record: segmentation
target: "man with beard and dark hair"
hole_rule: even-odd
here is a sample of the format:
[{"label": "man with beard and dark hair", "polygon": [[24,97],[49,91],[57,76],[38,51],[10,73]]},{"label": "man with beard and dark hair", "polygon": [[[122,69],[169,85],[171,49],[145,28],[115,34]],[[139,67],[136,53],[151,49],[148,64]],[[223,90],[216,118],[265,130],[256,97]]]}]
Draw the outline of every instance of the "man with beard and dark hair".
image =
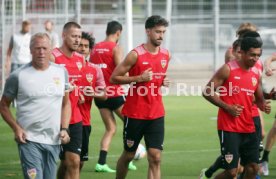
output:
[{"label": "man with beard and dark hair", "polygon": [[[161,179],[161,151],[163,150],[164,132],[164,118],[165,114],[161,92],[161,86],[168,86],[170,81],[166,77],[166,73],[170,57],[169,51],[161,47],[160,47],[169,22],[160,16],[155,15],[150,17],[146,20],[145,27],[147,38],[147,42],[133,49],[126,57],[124,61],[117,66],[112,75],[110,81],[116,84],[131,84],[122,112],[125,118],[123,136],[124,150],[118,161],[116,170],[117,170],[116,179],[122,179],[126,178],[127,172],[127,167],[130,161],[134,158],[135,152],[143,136],[145,141],[149,166],[148,169],[148,179]],[[130,76],[125,76],[127,72]]]},{"label": "man with beard and dark hair", "polygon": [[68,178],[75,179],[79,179],[79,173],[80,157],[82,142],[82,115],[81,115],[78,103],[79,99],[79,92],[78,88],[80,85],[81,76],[81,72],[83,64],[84,56],[76,52],[79,46],[81,39],[81,26],[74,22],[69,22],[64,25],[62,35],[63,43],[60,48],[55,48],[52,52],[54,62],[63,66],[67,69],[69,76],[69,94],[71,105],[71,110],[72,112],[68,131],[71,139],[69,143],[65,145],[62,145],[62,150],[60,155],[61,161],[60,166],[58,172],[58,179]]}]

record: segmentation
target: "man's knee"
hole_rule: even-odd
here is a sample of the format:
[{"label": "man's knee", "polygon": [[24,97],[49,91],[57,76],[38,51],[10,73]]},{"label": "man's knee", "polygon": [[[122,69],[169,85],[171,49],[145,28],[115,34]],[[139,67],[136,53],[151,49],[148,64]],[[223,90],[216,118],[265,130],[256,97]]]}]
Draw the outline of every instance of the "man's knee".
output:
[{"label": "man's knee", "polygon": [[80,161],[80,156],[77,154],[72,153],[70,152],[66,152],[66,154],[67,154],[65,159],[66,167],[69,169],[79,169]]},{"label": "man's knee", "polygon": [[232,169],[228,170],[225,170],[225,174],[227,177],[228,178],[235,178],[237,174],[237,169]]},{"label": "man's knee", "polygon": [[257,175],[259,169],[258,164],[254,164],[256,163],[252,164],[248,164],[245,169],[245,172],[249,174],[250,175]]},{"label": "man's knee", "polygon": [[161,154],[159,152],[156,152],[152,153],[148,153],[148,161],[153,164],[160,164],[161,162]]}]

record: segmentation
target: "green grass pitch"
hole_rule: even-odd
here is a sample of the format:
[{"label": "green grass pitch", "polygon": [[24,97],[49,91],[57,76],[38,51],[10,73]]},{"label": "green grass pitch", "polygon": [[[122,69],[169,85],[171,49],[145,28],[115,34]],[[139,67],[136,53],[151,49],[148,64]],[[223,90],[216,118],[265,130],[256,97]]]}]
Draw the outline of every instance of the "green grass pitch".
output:
[{"label": "green grass pitch", "polygon": [[[162,178],[167,179],[197,179],[202,168],[209,167],[219,154],[219,144],[216,127],[216,120],[217,108],[209,103],[201,97],[186,97],[168,96],[163,98],[166,109],[165,127],[166,131],[165,136],[164,150],[162,156]],[[0,178],[15,179],[19,179],[23,178],[19,161],[17,147],[13,139],[13,134],[11,130],[4,121],[0,119]],[[90,149],[89,153],[90,159],[86,162],[81,175],[81,179],[88,179],[92,178],[99,179],[104,179],[115,178],[115,174],[99,173],[94,172],[94,168],[98,158],[100,139],[104,131],[104,127],[96,108],[93,104],[92,117],[92,134],[90,138]],[[118,128],[110,149],[108,154],[107,163],[113,168],[115,168],[117,160],[123,148],[122,141],[122,122],[117,119]],[[135,162],[139,170],[129,172],[127,178],[130,179],[145,179],[147,176],[147,161],[145,158]],[[270,176],[261,178],[270,179],[276,179],[276,151],[274,147],[270,155]],[[264,115],[267,133],[274,120],[274,115],[276,111],[276,102],[272,104],[272,111],[270,115]]]}]

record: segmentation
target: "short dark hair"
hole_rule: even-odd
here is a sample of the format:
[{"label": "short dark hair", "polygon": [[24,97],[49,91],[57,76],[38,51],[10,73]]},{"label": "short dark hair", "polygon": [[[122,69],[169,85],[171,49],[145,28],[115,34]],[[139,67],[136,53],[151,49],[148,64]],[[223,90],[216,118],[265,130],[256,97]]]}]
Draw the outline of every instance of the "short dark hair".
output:
[{"label": "short dark hair", "polygon": [[67,22],[63,27],[63,31],[67,31],[69,29],[73,27],[80,29],[81,29],[81,27],[78,23],[71,21],[72,22]]},{"label": "short dark hair", "polygon": [[233,42],[232,47],[235,52],[239,46],[240,48],[241,43],[241,39],[237,39]]},{"label": "short dark hair", "polygon": [[82,37],[80,38],[85,39],[89,41],[89,49],[92,49],[95,43],[95,38],[93,36],[86,32],[82,32]]},{"label": "short dark hair", "polygon": [[118,30],[121,31],[122,31],[122,25],[117,21],[111,21],[109,22],[108,22],[106,31],[106,35],[108,35],[115,34]]},{"label": "short dark hair", "polygon": [[252,31],[250,32],[245,33],[241,39],[241,50],[246,51],[247,51],[251,48],[262,48],[263,43],[259,33],[257,32]]},{"label": "short dark hair", "polygon": [[152,28],[156,26],[163,26],[167,27],[169,24],[169,23],[166,19],[161,17],[162,16],[157,15],[153,15],[153,16],[148,17],[145,23],[145,28],[147,29]]}]

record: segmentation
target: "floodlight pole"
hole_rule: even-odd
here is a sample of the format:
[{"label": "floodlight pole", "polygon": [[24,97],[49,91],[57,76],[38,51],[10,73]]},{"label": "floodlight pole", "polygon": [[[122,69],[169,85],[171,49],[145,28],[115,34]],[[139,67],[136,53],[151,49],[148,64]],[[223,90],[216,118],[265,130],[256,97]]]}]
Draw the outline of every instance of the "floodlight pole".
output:
[{"label": "floodlight pole", "polygon": [[133,20],[132,9],[132,0],[125,0],[125,6],[126,18],[126,22],[127,38],[127,53],[133,49],[133,23],[132,18]]},{"label": "floodlight pole", "polygon": [[22,19],[23,21],[26,20],[26,0],[22,0]]},{"label": "floodlight pole", "polygon": [[2,87],[1,91],[3,92],[5,83],[5,70],[6,72],[5,65],[5,59],[6,61],[5,56],[4,46],[5,30],[6,29],[5,25],[6,21],[5,23],[5,9],[4,4],[5,6],[5,2],[6,1],[2,0],[1,9],[1,18],[2,24],[1,22],[2,28],[2,32],[1,36],[2,40],[1,44],[2,50],[1,48],[2,52],[1,56],[2,60],[2,84],[1,89]]},{"label": "floodlight pole", "polygon": [[[12,3],[12,25],[13,33],[15,33],[16,25],[16,6],[15,8],[16,4],[15,0],[13,0]],[[4,0],[1,2],[6,2]]]},{"label": "floodlight pole", "polygon": [[218,68],[219,60],[219,13],[220,15],[219,6],[219,0],[213,0],[214,6],[212,7],[214,7],[213,11],[214,17],[213,16],[214,22],[214,60],[213,69],[215,72]]},{"label": "floodlight pole", "polygon": [[168,28],[167,29],[166,34],[166,38],[165,47],[168,49],[170,49],[170,34],[171,36],[170,32],[171,22],[172,6],[172,0],[167,0],[166,3],[167,1],[166,5],[167,3],[166,10],[166,20],[170,23],[170,27]]},{"label": "floodlight pole", "polygon": [[81,9],[81,1],[80,0],[76,0],[76,6],[77,4],[76,11],[76,20],[78,24],[81,24],[81,16],[80,18],[81,11],[80,13]]},{"label": "floodlight pole", "polygon": [[152,0],[147,0],[147,15],[149,18],[152,14]]}]

